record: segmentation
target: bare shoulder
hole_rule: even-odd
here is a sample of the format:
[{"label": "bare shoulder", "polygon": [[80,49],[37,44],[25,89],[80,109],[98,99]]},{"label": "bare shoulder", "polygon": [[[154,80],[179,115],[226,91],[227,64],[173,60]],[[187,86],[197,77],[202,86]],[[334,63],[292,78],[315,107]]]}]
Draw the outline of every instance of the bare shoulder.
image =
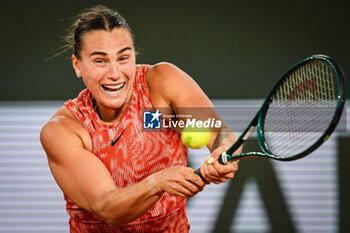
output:
[{"label": "bare shoulder", "polygon": [[[175,107],[207,107],[212,106],[209,100],[205,94],[196,82],[186,73],[176,66],[170,63],[165,62],[161,62],[150,67],[146,74],[146,81],[149,88],[153,106],[158,106],[160,105],[154,104],[154,102],[158,103],[159,101],[164,103],[168,106]],[[164,104],[160,106],[165,107]]]},{"label": "bare shoulder", "polygon": [[88,133],[80,122],[63,106],[57,111],[54,115],[43,127],[40,134],[40,139],[43,146],[45,150],[49,151],[58,149],[61,145],[61,143],[70,140],[79,144],[87,149],[90,149],[91,141]]},{"label": "bare shoulder", "polygon": [[193,87],[197,84],[192,80],[192,78],[176,66],[170,63],[166,62],[163,62],[150,66],[146,73],[146,81],[149,88],[152,102],[153,106],[164,107],[173,106],[175,101],[178,99],[180,93],[184,92],[186,88]]},{"label": "bare shoulder", "polygon": [[74,131],[75,128],[78,128],[79,123],[69,111],[63,106],[53,115],[53,117],[44,125],[43,130],[48,131],[55,130],[53,129],[58,129],[65,130]]},{"label": "bare shoulder", "polygon": [[159,82],[163,83],[166,82],[173,81],[174,78],[185,77],[186,73],[184,72],[179,68],[173,64],[166,62],[161,62],[154,65],[150,66],[146,73],[146,78],[147,82],[151,83],[154,82]]}]

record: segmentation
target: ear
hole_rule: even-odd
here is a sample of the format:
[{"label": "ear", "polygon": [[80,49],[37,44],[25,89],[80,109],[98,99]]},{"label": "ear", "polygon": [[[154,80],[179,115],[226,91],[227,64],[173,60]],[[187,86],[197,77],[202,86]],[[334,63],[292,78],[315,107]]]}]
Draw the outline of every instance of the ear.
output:
[{"label": "ear", "polygon": [[75,71],[77,77],[79,78],[81,77],[80,62],[78,58],[74,55],[72,55],[72,64]]}]

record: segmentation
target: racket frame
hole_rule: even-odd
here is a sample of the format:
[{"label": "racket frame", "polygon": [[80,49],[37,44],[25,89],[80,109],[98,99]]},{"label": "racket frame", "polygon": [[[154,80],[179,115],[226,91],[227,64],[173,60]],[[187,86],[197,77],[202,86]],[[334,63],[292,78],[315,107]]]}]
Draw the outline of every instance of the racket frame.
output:
[{"label": "racket frame", "polygon": [[[298,159],[303,157],[310,153],[319,147],[323,142],[327,140],[336,127],[341,117],[345,101],[345,92],[344,75],[342,70],[335,60],[325,55],[314,55],[300,61],[294,65],[286,72],[283,75],[274,86],[253,119],[234,144],[226,151],[221,154],[218,161],[222,164],[226,164],[230,161],[239,159],[243,157],[266,157],[282,161],[289,161]],[[279,157],[274,155],[269,149],[265,141],[264,128],[264,123],[265,117],[273,96],[277,90],[277,88],[285,79],[288,75],[300,66],[315,59],[322,60],[330,64],[338,81],[338,90],[337,103],[331,123],[319,139],[311,146],[307,149],[295,155],[287,157]],[[232,155],[250,136],[256,127],[257,129],[257,136],[260,148],[262,149],[262,152],[249,152]]]}]

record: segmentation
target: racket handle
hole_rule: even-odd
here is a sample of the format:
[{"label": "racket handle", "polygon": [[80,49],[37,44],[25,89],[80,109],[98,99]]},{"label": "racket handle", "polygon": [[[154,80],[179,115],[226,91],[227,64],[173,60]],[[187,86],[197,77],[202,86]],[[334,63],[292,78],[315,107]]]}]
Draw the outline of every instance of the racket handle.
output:
[{"label": "racket handle", "polygon": [[223,152],[220,156],[218,160],[219,163],[223,165],[226,165],[228,163],[227,156],[226,152]]},{"label": "racket handle", "polygon": [[203,177],[200,171],[200,168],[199,168],[193,172],[198,175],[198,177],[199,175],[201,179],[205,182],[206,182],[205,178]]},{"label": "racket handle", "polygon": [[[223,152],[220,156],[218,160],[220,164],[226,165],[228,163],[227,159],[227,155],[226,152]],[[205,178],[202,175],[200,171],[200,168],[199,168],[193,172],[198,175],[204,182],[206,182]]]}]

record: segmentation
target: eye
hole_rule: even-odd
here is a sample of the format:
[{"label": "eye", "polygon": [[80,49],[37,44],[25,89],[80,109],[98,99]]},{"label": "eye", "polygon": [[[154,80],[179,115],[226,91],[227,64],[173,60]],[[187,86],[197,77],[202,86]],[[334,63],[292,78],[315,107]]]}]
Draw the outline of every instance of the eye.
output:
[{"label": "eye", "polygon": [[98,58],[100,59],[95,59],[94,61],[95,63],[102,64],[106,62],[104,59],[102,59]]},{"label": "eye", "polygon": [[126,61],[129,59],[129,56],[121,56],[119,59],[119,61],[125,62]]}]

